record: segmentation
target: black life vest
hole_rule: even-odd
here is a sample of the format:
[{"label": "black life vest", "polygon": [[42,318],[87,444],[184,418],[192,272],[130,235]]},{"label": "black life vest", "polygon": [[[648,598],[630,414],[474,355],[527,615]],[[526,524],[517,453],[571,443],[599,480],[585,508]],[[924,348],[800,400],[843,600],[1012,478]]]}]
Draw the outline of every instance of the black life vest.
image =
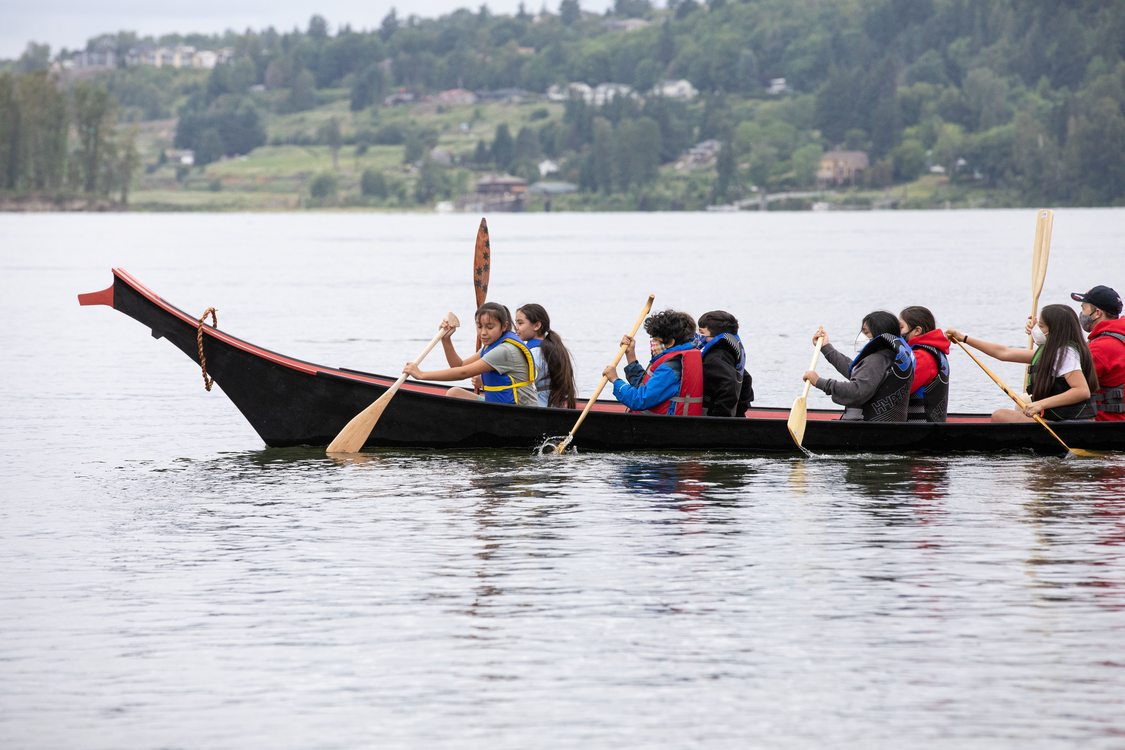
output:
[{"label": "black life vest", "polygon": [[937,374],[930,382],[919,388],[911,394],[908,407],[908,421],[946,422],[949,392],[949,379],[950,369],[947,355],[936,347],[926,344],[910,345],[913,350],[923,350],[933,355],[938,366]]},{"label": "black life vest", "polygon": [[[1092,398],[1075,404],[1044,410],[1042,414],[1043,418],[1050,421],[1075,420],[1089,420],[1094,418],[1096,413]],[[1049,391],[1035,400],[1040,400],[1067,392],[1071,387],[1064,377],[1057,376],[1052,379]],[[1031,393],[1037,370],[1040,364],[1042,348],[1037,348],[1028,369],[1028,374],[1025,386],[1027,393]]]},{"label": "black life vest", "polygon": [[[752,377],[746,371],[747,354],[739,335],[727,332],[715,336],[700,348],[701,354],[704,359],[713,347],[727,347],[734,353],[736,376],[736,402],[734,416],[744,416],[745,412],[753,398]],[[703,410],[706,415],[712,407],[710,396],[707,392],[705,383]]]},{"label": "black life vest", "polygon": [[[1101,413],[1125,413],[1125,383],[1114,387],[1107,387],[1103,385],[1093,396],[1093,401],[1096,412]],[[1114,331],[1104,331],[1091,337],[1090,341],[1103,337],[1109,337],[1118,341],[1125,345],[1125,335]]]},{"label": "black life vest", "polygon": [[908,407],[915,366],[915,360],[912,349],[903,338],[886,333],[870,340],[853,361],[849,369],[849,375],[864,358],[881,349],[890,349],[894,355],[892,363],[886,370],[881,381],[874,394],[862,407],[863,421],[880,422],[905,422],[908,418]]}]

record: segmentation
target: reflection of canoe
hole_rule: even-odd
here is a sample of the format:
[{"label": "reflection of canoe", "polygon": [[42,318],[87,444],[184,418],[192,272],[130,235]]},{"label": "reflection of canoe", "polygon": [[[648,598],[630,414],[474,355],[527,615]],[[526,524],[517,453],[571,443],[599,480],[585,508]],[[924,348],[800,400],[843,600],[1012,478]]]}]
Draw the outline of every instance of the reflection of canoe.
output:
[{"label": "reflection of canoe", "polygon": [[[208,371],[268,446],[326,445],[355,414],[381,395],[395,378],[344,369],[327,368],[271,352],[204,324],[204,351]],[[534,448],[546,436],[564,435],[573,425],[577,411],[495,405],[443,397],[447,385],[407,382],[388,407],[367,445],[451,448],[502,447]],[[598,401],[575,439],[581,449],[612,450],[671,450],[796,451],[786,428],[787,410],[754,408],[747,419],[669,417],[629,414],[614,401]],[[810,450],[886,453],[913,451],[940,454],[962,451],[995,451],[1030,449],[1046,453],[1060,453],[1059,445],[1038,425],[992,425],[984,415],[953,415],[947,424],[883,424],[840,422],[838,411],[810,410],[805,444]],[[114,284],[106,290],[78,296],[82,305],[106,304],[139,321],[198,362],[197,320],[161,299],[122,269],[114,269]],[[1056,430],[1072,447],[1125,451],[1125,423],[1058,423]]]}]

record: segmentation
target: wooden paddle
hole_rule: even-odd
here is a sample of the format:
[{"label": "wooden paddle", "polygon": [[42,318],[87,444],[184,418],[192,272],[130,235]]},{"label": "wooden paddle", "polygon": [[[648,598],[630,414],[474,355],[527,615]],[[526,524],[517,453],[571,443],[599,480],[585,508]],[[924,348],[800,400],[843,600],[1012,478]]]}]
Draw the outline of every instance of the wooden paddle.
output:
[{"label": "wooden paddle", "polygon": [[[325,450],[327,454],[344,453],[355,453],[361,450],[389,403],[406,379],[408,375],[404,372],[380,397],[350,420]],[[413,362],[420,364],[441,339],[449,334],[460,325],[458,318],[450,311],[442,321],[448,328],[439,327],[438,332]]]},{"label": "wooden paddle", "polygon": [[[566,437],[556,446],[555,453],[561,455],[572,441],[575,434],[583,422],[607,383],[609,379],[603,374],[595,391],[588,401],[577,421]],[[628,336],[633,339],[650,311],[656,295],[650,294],[642,310]],[[610,366],[616,368],[621,358],[627,350],[627,345],[623,343],[613,359]]]},{"label": "wooden paddle", "polygon": [[[800,396],[796,398],[791,409],[787,422],[788,431],[798,447],[801,448],[807,423],[807,399],[811,386],[810,381],[805,381],[803,390]],[[812,371],[816,367],[823,343],[823,337],[818,337],[811,362],[808,369]]]},{"label": "wooden paddle", "polygon": [[[1037,314],[1038,302],[1045,280],[1049,258],[1053,221],[1053,211],[1049,209],[1041,209],[1037,212],[1036,227],[1033,250],[1031,286],[1032,292],[1032,304],[1030,316],[1033,320]],[[1029,332],[1028,341],[1028,347],[1029,351],[1033,349],[1033,339]],[[1030,364],[1025,368],[1024,381],[1026,385]]]},{"label": "wooden paddle", "polygon": [[[473,271],[476,310],[486,301],[490,272],[490,239],[486,219],[482,217],[476,236]],[[479,335],[476,340],[474,352],[480,349]]]},{"label": "wooden paddle", "polygon": [[[1026,408],[1026,403],[1013,391],[1004,382],[976,357],[969,350],[962,342],[956,340],[957,344],[1019,407],[1021,411]],[[1033,418],[1045,429],[1071,454],[1082,457],[1098,457],[1098,453],[1082,449],[1075,449],[1068,446],[1054,431],[1040,415],[1036,414]]]}]

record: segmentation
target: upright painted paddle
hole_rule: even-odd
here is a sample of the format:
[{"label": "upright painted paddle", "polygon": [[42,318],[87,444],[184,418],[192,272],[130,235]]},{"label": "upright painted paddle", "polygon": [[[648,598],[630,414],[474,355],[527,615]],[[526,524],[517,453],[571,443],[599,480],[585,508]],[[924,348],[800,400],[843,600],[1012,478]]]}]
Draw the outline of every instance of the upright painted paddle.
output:
[{"label": "upright painted paddle", "polygon": [[[995,374],[966,348],[961,341],[954,341],[1018,406],[1021,411],[1026,407],[1026,403]],[[1033,418],[1057,440],[1069,453],[1081,457],[1098,457],[1099,453],[1082,449],[1071,448],[1059,437],[1040,415],[1036,414]]]},{"label": "upright painted paddle", "polygon": [[[351,419],[327,447],[326,454],[342,453],[355,453],[361,450],[389,403],[408,376],[404,372],[379,398]],[[441,322],[449,327],[440,327],[438,332],[413,362],[420,364],[441,339],[449,334],[460,325],[458,318],[450,311]]]},{"label": "upright painted paddle", "polygon": [[[491,260],[490,239],[486,219],[482,217],[476,237],[473,272],[476,310],[486,301],[489,282]],[[479,335],[476,340],[475,351],[480,349]]]},{"label": "upright painted paddle", "polygon": [[[787,421],[787,428],[798,448],[803,448],[802,444],[807,422],[807,398],[811,385],[810,381],[805,381],[803,390],[800,396],[795,399]],[[818,337],[811,362],[808,369],[812,371],[816,367],[823,343],[823,337]]]},{"label": "upright painted paddle", "polygon": [[[555,453],[561,455],[572,441],[575,434],[592,408],[597,399],[608,382],[608,378],[603,374],[595,391],[588,401],[577,421],[566,437],[555,447]],[[650,311],[656,295],[650,294],[642,310],[628,336],[633,339]],[[627,345],[623,343],[610,364],[615,368],[627,349]]]},{"label": "upright painted paddle", "polygon": [[[1037,314],[1038,302],[1045,280],[1048,264],[1053,223],[1053,211],[1049,209],[1041,209],[1037,212],[1036,227],[1033,249],[1032,272],[1031,278],[1032,304],[1030,316],[1034,319]],[[1033,338],[1029,333],[1028,340],[1028,346],[1029,352],[1033,347]],[[1025,368],[1024,381],[1026,384],[1030,365]]]}]

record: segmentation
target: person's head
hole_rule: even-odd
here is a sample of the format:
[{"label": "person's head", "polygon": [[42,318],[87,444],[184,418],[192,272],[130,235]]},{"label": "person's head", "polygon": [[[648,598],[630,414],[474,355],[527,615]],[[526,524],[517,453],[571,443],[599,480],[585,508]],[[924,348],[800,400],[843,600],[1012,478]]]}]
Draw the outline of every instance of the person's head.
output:
[{"label": "person's head", "polygon": [[483,346],[487,346],[497,341],[506,332],[512,329],[512,322],[510,313],[507,307],[495,302],[486,302],[479,307],[475,314],[477,333]]},{"label": "person's head", "polygon": [[707,339],[726,333],[737,334],[739,329],[738,320],[728,312],[720,310],[716,310],[702,314],[697,322],[699,333]]},{"label": "person's head", "polygon": [[1070,306],[1059,304],[1045,305],[1040,312],[1038,326],[1040,330],[1047,338],[1041,349],[1031,393],[1036,400],[1044,398],[1050,392],[1054,376],[1054,364],[1067,348],[1073,348],[1078,352],[1082,370],[1092,391],[1096,391],[1098,386],[1091,356],[1076,313]]},{"label": "person's head", "polygon": [[900,336],[900,328],[898,318],[890,312],[884,311],[874,311],[865,316],[862,320],[861,329],[862,334],[870,340],[885,334]]},{"label": "person's head", "polygon": [[544,307],[534,303],[528,303],[517,308],[514,320],[514,330],[525,342],[534,339],[541,339],[547,336],[550,330],[550,319]]},{"label": "person's head", "polygon": [[1123,305],[1121,296],[1113,289],[1103,285],[1097,285],[1084,294],[1072,293],[1070,298],[1081,303],[1081,312],[1079,316],[1081,328],[1087,332],[1091,331],[1097,323],[1103,320],[1110,320],[1119,318]]},{"label": "person's head", "polygon": [[666,348],[692,341],[696,332],[696,324],[694,318],[686,313],[668,309],[651,315],[644,321],[644,328],[651,338],[658,341]]},{"label": "person's head", "polygon": [[899,334],[908,341],[917,336],[933,331],[936,327],[936,322],[932,313],[928,308],[921,306],[910,306],[903,309],[899,315]]}]

